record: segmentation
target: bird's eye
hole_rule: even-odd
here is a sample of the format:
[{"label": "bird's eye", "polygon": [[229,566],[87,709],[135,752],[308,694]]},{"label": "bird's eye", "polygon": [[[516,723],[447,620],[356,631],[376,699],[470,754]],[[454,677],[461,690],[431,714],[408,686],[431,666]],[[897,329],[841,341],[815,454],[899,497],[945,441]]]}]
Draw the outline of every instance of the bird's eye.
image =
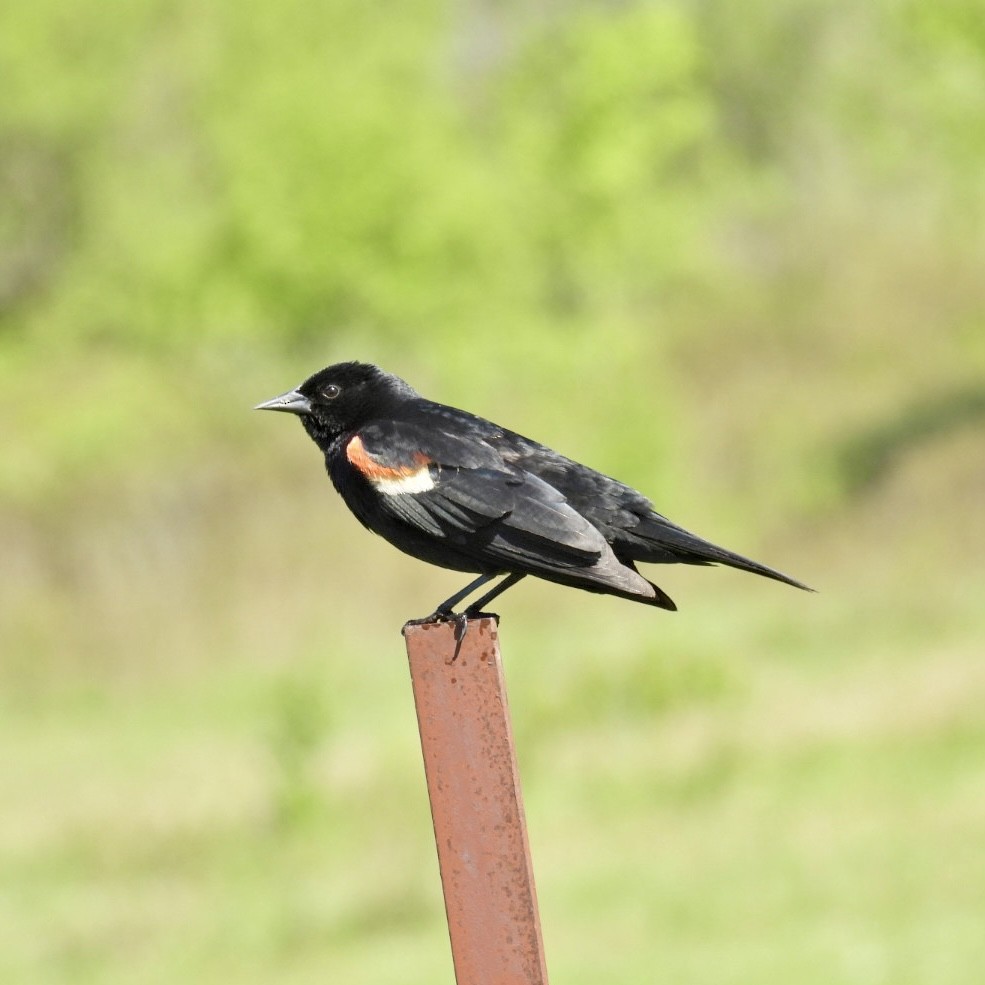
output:
[{"label": "bird's eye", "polygon": [[341,387],[335,384],[329,384],[322,390],[322,394],[325,399],[331,400],[337,398],[341,393]]}]

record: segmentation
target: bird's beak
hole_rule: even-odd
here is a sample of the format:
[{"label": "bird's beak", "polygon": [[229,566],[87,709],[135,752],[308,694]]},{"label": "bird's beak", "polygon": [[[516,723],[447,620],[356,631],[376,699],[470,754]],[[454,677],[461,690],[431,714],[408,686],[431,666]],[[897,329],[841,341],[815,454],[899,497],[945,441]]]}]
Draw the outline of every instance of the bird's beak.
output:
[{"label": "bird's beak", "polygon": [[310,414],[312,409],[309,399],[296,389],[256,405],[254,409],[261,409],[286,412],[301,415]]}]

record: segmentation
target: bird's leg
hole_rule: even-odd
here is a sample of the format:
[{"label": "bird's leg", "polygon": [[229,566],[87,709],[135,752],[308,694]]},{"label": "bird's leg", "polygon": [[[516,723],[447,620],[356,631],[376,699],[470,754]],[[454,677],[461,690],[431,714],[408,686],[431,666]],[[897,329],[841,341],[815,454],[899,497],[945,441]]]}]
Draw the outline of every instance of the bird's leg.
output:
[{"label": "bird's leg", "polygon": [[[414,625],[423,625],[447,621],[455,620],[457,625],[460,618],[454,612],[454,607],[467,596],[496,576],[485,574],[475,579],[464,588],[438,605],[434,611],[429,616],[409,621]],[[458,635],[464,636],[464,628]]]},{"label": "bird's leg", "polygon": [[505,577],[498,585],[460,613],[454,613],[454,607],[471,593],[494,578],[496,575],[481,575],[461,590],[438,605],[435,611],[430,615],[421,619],[411,620],[410,624],[421,625],[449,621],[455,624],[454,636],[456,647],[452,662],[457,658],[468,627],[468,618],[485,614],[481,612],[483,606],[526,576],[522,573],[513,573]]},{"label": "bird's leg", "polygon": [[496,586],[478,600],[467,607],[464,612],[466,617],[475,617],[483,614],[483,607],[508,589],[512,587],[525,577],[525,573],[512,573],[505,578]]},{"label": "bird's leg", "polygon": [[427,617],[429,621],[439,621],[452,617],[454,608],[457,604],[481,586],[493,579],[496,575],[484,574],[472,581],[464,588],[438,605],[435,611],[431,616]]}]

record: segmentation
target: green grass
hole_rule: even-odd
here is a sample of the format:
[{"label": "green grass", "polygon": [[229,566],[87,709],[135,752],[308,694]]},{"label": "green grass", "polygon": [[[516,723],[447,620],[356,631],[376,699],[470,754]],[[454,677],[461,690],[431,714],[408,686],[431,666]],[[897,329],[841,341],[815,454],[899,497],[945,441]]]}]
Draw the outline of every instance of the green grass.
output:
[{"label": "green grass", "polygon": [[[957,649],[896,659],[887,653],[838,674],[754,666],[740,690],[658,700],[649,717],[593,708],[534,733],[528,719],[538,695],[519,685],[512,692],[548,953],[557,981],[804,982],[976,982],[981,960],[985,738],[985,672],[978,651]],[[271,981],[436,982],[451,979],[421,766],[399,638],[392,633],[389,646],[306,669],[305,687],[320,695],[342,687],[349,714],[326,718],[302,771],[285,769],[281,746],[297,708],[298,670],[230,666],[199,679],[102,697],[68,694],[48,706],[5,714],[0,740],[18,755],[5,757],[2,775],[3,924],[8,935],[0,966],[5,981]],[[587,653],[568,653],[568,674],[596,677]],[[637,682],[615,665],[612,685],[633,692]],[[516,629],[504,631],[508,663],[517,658]],[[564,673],[556,660],[540,681]]]},{"label": "green grass", "polygon": [[[0,766],[1,979],[14,982],[269,982],[434,983],[453,980],[400,623],[456,580],[402,559],[342,515],[317,469],[301,466],[289,497],[271,480],[247,498],[220,481],[219,512],[195,527],[205,544],[156,543],[141,507],[103,545],[110,558],[83,550],[97,525],[79,531],[77,580],[46,604],[47,628],[19,615],[22,638],[34,633],[36,665],[23,656],[5,667]],[[985,672],[980,574],[971,564],[907,575],[912,537],[886,547],[893,557],[856,559],[838,546],[877,529],[898,490],[828,526],[828,555],[808,574],[825,589],[815,597],[724,571],[668,570],[661,579],[683,605],[676,616],[532,583],[504,599],[502,633],[549,963],[557,982],[803,983],[977,983],[985,951],[981,936],[985,806]],[[151,548],[151,564],[127,566],[127,544],[140,535]],[[332,567],[359,549],[367,559],[344,579]],[[307,509],[313,520],[308,538],[290,534]],[[198,560],[191,585],[186,552]]]}]

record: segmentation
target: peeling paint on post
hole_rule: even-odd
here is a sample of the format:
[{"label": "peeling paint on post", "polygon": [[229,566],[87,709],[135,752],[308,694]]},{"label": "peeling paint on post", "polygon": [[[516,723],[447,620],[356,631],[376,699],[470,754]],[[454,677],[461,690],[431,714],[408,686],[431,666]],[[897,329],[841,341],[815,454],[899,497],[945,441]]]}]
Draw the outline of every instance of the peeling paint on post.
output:
[{"label": "peeling paint on post", "polygon": [[471,619],[457,655],[453,624],[406,625],[404,629],[418,718],[457,985],[546,985],[547,977],[527,834],[495,619]]}]

